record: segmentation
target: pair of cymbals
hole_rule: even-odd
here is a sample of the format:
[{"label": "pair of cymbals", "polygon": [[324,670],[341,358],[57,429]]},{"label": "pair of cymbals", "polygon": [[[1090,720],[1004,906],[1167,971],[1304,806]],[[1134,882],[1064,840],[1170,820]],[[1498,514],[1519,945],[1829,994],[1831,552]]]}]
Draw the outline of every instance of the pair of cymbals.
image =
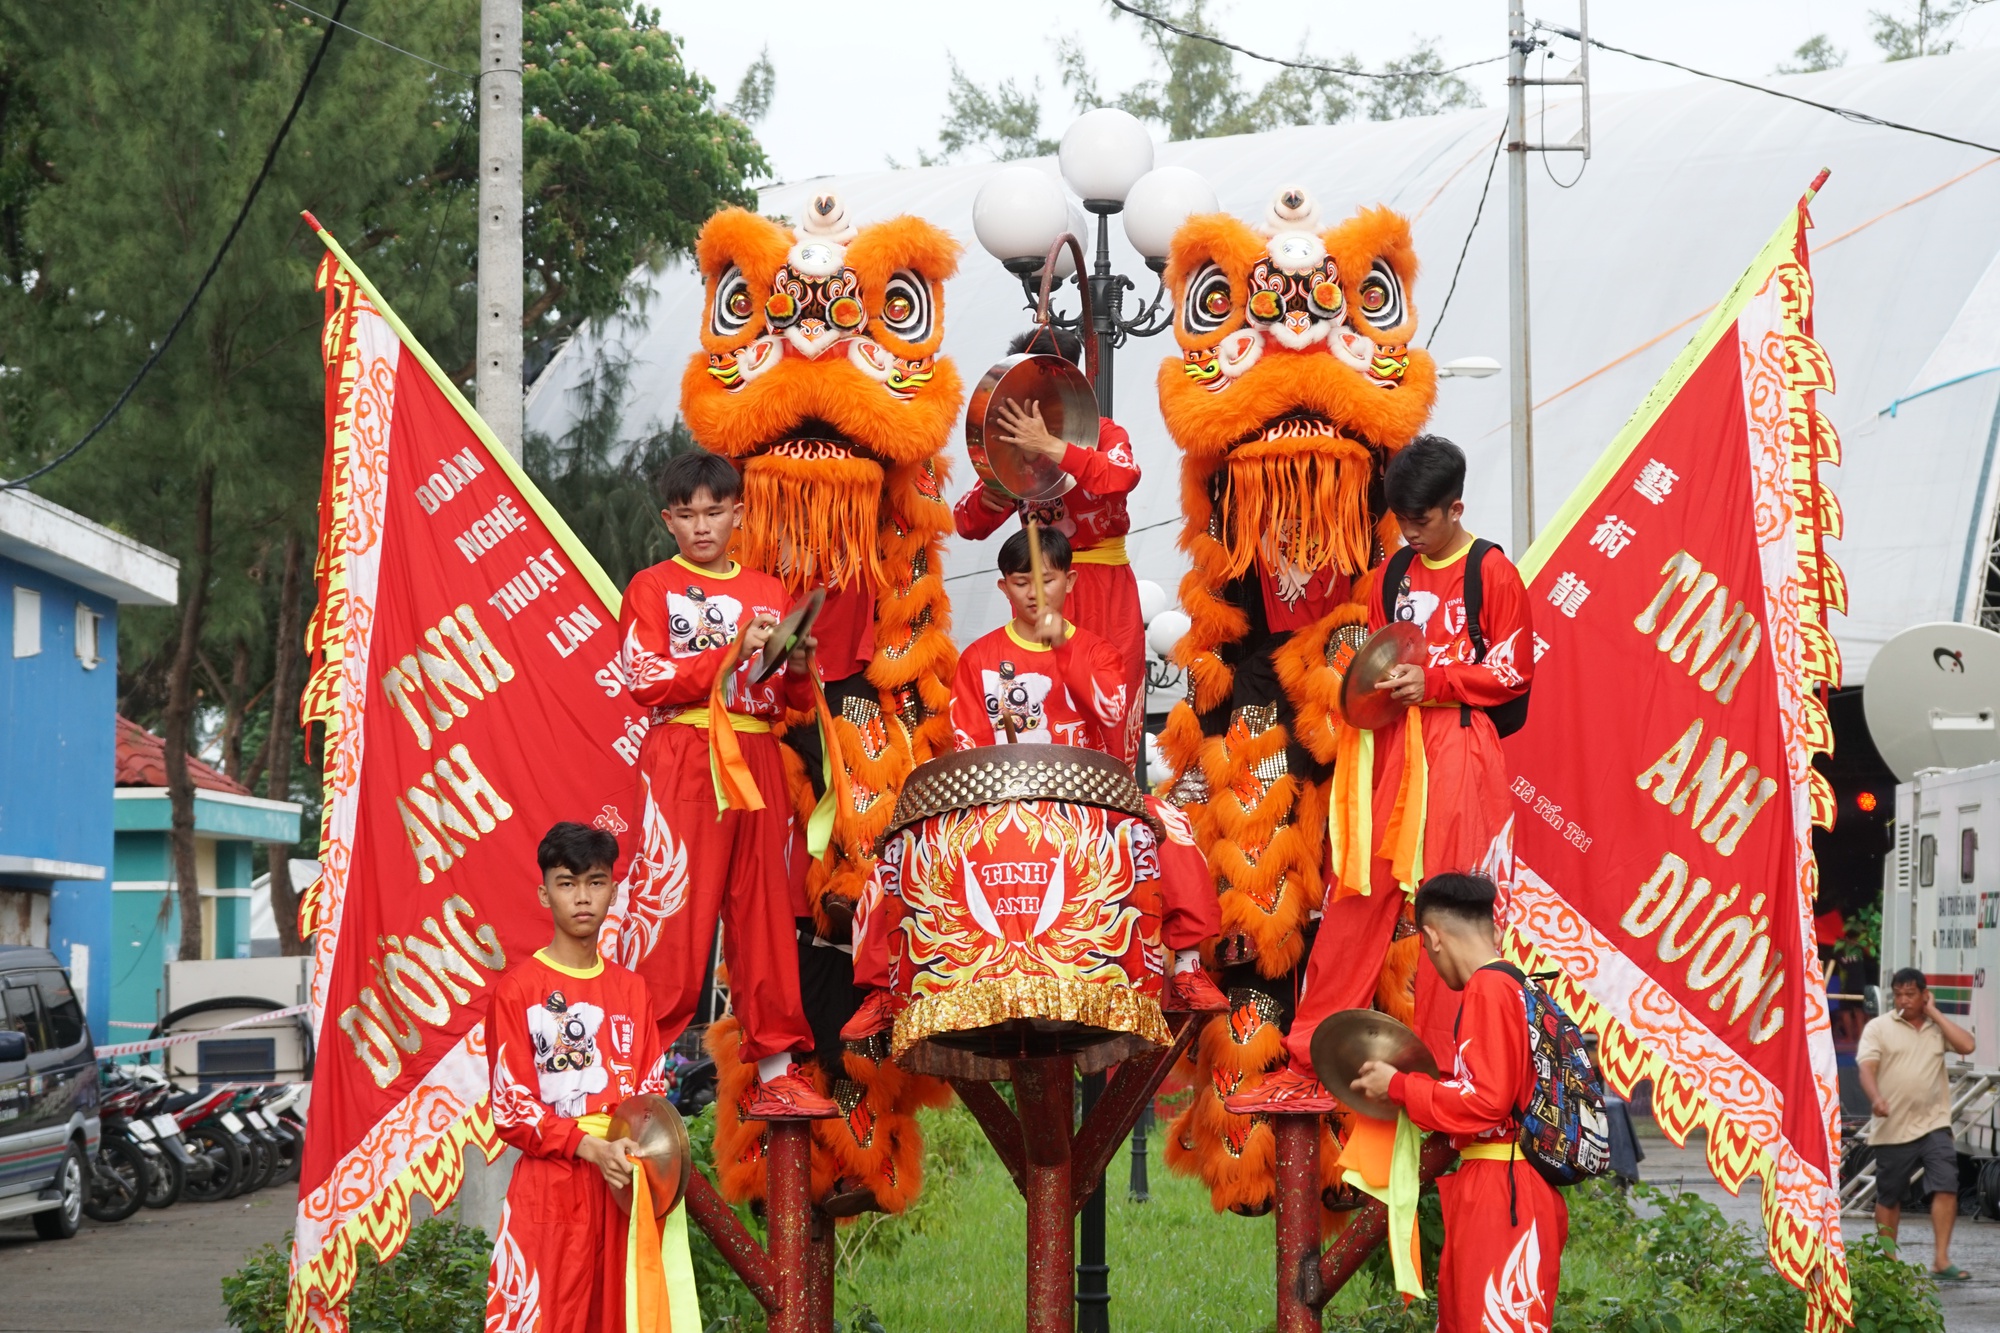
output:
[{"label": "pair of cymbals", "polygon": [[[627,1155],[635,1170],[645,1171],[654,1216],[663,1218],[679,1204],[686,1193],[692,1167],[690,1143],[683,1119],[666,1097],[655,1094],[640,1094],[621,1101],[612,1114],[607,1136],[610,1140],[631,1139],[637,1147]],[[632,1190],[629,1185],[613,1193],[621,1208],[629,1215],[632,1205]]]},{"label": "pair of cymbals", "polygon": [[1378,688],[1394,668],[1404,665],[1423,666],[1427,656],[1423,632],[1412,621],[1396,620],[1372,635],[1357,651],[1340,683],[1339,711],[1350,726],[1366,730],[1379,730],[1404,716],[1407,706],[1396,702],[1388,691]]},{"label": "pair of cymbals", "polygon": [[808,636],[824,605],[827,590],[816,587],[778,623],[753,664],[752,681],[761,684],[781,667],[794,649]]},{"label": "pair of cymbals", "polygon": [[1400,1109],[1394,1104],[1353,1091],[1352,1084],[1365,1063],[1379,1061],[1403,1072],[1439,1076],[1438,1068],[1428,1049],[1413,1030],[1384,1013],[1369,1009],[1349,1009],[1327,1017],[1316,1028],[1309,1050],[1314,1070],[1331,1095],[1358,1113],[1378,1119],[1395,1120]]}]

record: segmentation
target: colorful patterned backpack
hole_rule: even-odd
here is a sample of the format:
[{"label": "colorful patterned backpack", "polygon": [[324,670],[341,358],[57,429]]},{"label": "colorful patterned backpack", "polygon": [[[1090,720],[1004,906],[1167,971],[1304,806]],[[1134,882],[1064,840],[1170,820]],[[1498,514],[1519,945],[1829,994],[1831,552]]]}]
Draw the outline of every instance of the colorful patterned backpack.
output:
[{"label": "colorful patterned backpack", "polygon": [[1565,1187],[1608,1173],[1611,1166],[1602,1082],[1589,1057],[1581,1030],[1539,983],[1508,962],[1497,961],[1482,968],[1503,972],[1521,985],[1529,1032],[1530,1052],[1535,1078],[1527,1104],[1519,1109],[1521,1153],[1552,1186]]}]

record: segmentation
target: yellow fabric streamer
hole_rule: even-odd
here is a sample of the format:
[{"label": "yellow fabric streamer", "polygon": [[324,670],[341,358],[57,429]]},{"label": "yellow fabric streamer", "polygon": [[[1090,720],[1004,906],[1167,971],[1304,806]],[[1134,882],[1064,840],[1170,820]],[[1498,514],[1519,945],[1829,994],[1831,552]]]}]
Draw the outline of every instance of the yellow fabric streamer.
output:
[{"label": "yellow fabric streamer", "polygon": [[1129,565],[1125,536],[1118,536],[1105,539],[1093,546],[1072,551],[1072,564],[1118,566]]},{"label": "yellow fabric streamer", "polygon": [[808,855],[816,860],[824,854],[838,835],[844,848],[850,841],[843,831],[844,815],[855,808],[850,778],[840,754],[832,713],[821,683],[814,675],[814,701],[816,721],[820,732],[823,756],[823,793],[807,820],[806,843]]},{"label": "yellow fabric streamer", "polygon": [[[726,727],[708,726],[711,773],[717,795],[718,813],[729,810],[752,811],[765,809],[765,803],[736,740],[735,714],[728,713],[725,700],[726,686],[740,659],[742,640],[740,636],[730,644],[710,690],[706,720],[727,716],[732,723]],[[674,720],[680,721],[689,715],[683,714]]]},{"label": "yellow fabric streamer", "polygon": [[[727,711],[725,715],[730,725],[730,729],[739,734],[769,734],[772,730],[770,723],[764,719]],[[686,710],[672,717],[670,721],[675,724],[706,728],[712,726],[712,715],[707,707]]]},{"label": "yellow fabric streamer", "polygon": [[1373,786],[1375,738],[1372,731],[1336,721],[1336,755],[1328,813],[1328,834],[1334,880],[1332,900],[1371,893]]},{"label": "yellow fabric streamer", "polygon": [[1383,830],[1383,841],[1376,854],[1390,861],[1397,883],[1412,896],[1423,879],[1423,838],[1427,815],[1428,774],[1420,708],[1413,706],[1407,710],[1404,725],[1404,767],[1392,815]]},{"label": "yellow fabric streamer", "polygon": [[1355,1114],[1338,1163],[1344,1180],[1383,1203],[1388,1213],[1386,1233],[1397,1291],[1411,1298],[1423,1298],[1422,1275],[1417,1210],[1420,1187],[1421,1133],[1400,1109],[1395,1122]]}]

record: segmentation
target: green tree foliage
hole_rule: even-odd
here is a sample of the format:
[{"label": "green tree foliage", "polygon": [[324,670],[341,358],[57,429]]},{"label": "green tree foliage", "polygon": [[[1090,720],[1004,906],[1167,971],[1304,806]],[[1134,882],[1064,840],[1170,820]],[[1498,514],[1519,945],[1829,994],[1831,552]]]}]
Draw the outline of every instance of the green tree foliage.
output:
[{"label": "green tree foliage", "polygon": [[[1302,44],[1293,58],[1332,69],[1285,68],[1255,87],[1246,80],[1234,51],[1133,18],[1142,30],[1159,72],[1121,92],[1103,93],[1082,46],[1073,36],[1057,39],[1054,49],[1061,82],[1078,112],[1105,105],[1118,106],[1160,126],[1175,141],[1254,132],[1289,125],[1336,123],[1355,118],[1385,120],[1481,105],[1476,92],[1460,77],[1445,73],[1434,39],[1419,40],[1408,54],[1384,66],[1385,79],[1359,78],[1331,71],[1360,66],[1357,57],[1316,57]],[[925,164],[949,161],[979,150],[998,160],[1052,154],[1058,141],[1043,134],[1041,81],[1003,80],[989,90],[972,80],[953,59],[949,103],[936,154],[919,154]],[[1206,0],[1182,0],[1159,9],[1160,16],[1194,32],[1211,33]]]},{"label": "green tree foliage", "polygon": [[739,81],[737,92],[728,105],[727,110],[747,125],[757,125],[767,117],[776,91],[775,69],[767,45],[760,51],[759,58],[749,66]]},{"label": "green tree foliage", "polygon": [[1900,12],[1870,10],[1871,38],[1888,61],[1947,54],[1959,44],[1952,32],[1966,14],[1991,0],[1907,0]]},{"label": "green tree foliage", "polygon": [[[308,797],[318,776],[293,764],[301,625],[308,610],[324,418],[318,340],[322,304],[311,283],[323,249],[298,216],[307,208],[356,256],[440,362],[472,377],[476,253],[478,0],[351,0],[343,21],[425,58],[414,60],[338,31],[248,221],[180,337],[110,427],[82,455],[35,483],[34,490],[181,559],[180,605],[120,616],[120,709],[168,737],[170,777],[190,744],[217,751],[226,771],[272,797]],[[0,475],[18,476],[55,456],[103,413],[175,319],[238,211],[327,29],[283,0],[64,0],[0,0]],[[722,109],[654,12],[627,0],[563,0],[524,6],[526,321],[531,366],[578,326],[621,309],[633,269],[688,250],[703,219],[725,203],[755,204],[748,183],[768,170],[743,116]],[[184,911],[183,955],[196,956],[199,913]],[[773,84],[767,60],[742,107],[746,115]],[[559,482],[585,463],[555,460]]]},{"label": "green tree foliage", "polygon": [[1777,66],[1773,73],[1781,75],[1811,73],[1844,66],[1848,55],[1847,50],[1835,46],[1827,34],[1821,32],[1801,43],[1795,50],[1790,61]]}]

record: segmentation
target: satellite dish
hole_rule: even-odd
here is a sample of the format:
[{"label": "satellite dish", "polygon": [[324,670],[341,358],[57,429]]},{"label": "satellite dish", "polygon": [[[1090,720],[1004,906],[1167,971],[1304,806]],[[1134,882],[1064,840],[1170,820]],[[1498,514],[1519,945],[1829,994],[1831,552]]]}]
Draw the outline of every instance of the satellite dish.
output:
[{"label": "satellite dish", "polygon": [[1962,768],[2000,760],[2000,634],[1964,623],[1944,622],[1916,626],[1900,633],[1883,646],[1870,665],[1863,693],[1864,718],[1880,755],[1901,781],[1910,781],[1920,770]]}]

